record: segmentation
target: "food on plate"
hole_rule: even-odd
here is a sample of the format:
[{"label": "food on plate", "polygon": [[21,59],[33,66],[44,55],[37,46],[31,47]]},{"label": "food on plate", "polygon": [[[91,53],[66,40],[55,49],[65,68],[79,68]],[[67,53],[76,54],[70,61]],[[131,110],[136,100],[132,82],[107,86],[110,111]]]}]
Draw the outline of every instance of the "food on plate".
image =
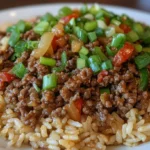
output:
[{"label": "food on plate", "polygon": [[150,27],[142,23],[135,21],[125,14],[117,15],[102,8],[97,5],[90,6],[84,5],[79,9],[72,9],[66,6],[59,10],[56,16],[49,13],[37,18],[31,22],[21,20],[15,24],[7,28],[6,32],[0,32],[0,136],[8,139],[8,145],[13,146],[20,147],[24,144],[30,145],[34,148],[57,150],[106,150],[106,147],[112,145],[120,145],[135,146],[139,144],[150,140],[150,42]]}]

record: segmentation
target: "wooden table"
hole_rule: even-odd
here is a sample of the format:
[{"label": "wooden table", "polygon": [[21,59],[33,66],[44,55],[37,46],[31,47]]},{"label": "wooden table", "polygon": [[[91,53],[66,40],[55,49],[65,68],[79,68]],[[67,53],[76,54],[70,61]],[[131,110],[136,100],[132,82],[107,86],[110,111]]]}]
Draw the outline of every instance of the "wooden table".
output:
[{"label": "wooden table", "polygon": [[81,2],[86,3],[91,2],[91,3],[95,2],[105,4],[113,5],[117,5],[126,7],[135,8],[141,10],[147,11],[150,12],[150,0],[0,0],[0,10],[8,8],[21,6],[30,5],[38,4],[51,3],[68,2]]}]

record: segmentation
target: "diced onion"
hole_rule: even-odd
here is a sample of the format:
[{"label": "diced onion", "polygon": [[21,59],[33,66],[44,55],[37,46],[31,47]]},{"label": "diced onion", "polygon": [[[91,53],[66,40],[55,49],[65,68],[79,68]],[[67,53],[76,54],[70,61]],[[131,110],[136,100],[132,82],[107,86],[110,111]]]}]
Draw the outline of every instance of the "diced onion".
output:
[{"label": "diced onion", "polygon": [[113,27],[108,27],[106,31],[105,30],[106,37],[110,37],[114,35],[115,33],[115,28]]},{"label": "diced onion", "polygon": [[107,29],[107,27],[106,23],[102,20],[97,20],[97,24],[99,28],[103,29]]},{"label": "diced onion", "polygon": [[2,38],[0,42],[0,51],[4,51],[7,50],[8,46],[9,37],[6,36]]},{"label": "diced onion", "polygon": [[39,58],[42,56],[44,56],[46,53],[50,55],[50,57],[53,53],[53,49],[51,44],[54,37],[54,33],[50,32],[47,32],[43,34],[40,40],[38,47],[38,49],[35,49],[32,53],[33,56],[38,59]]},{"label": "diced onion", "polygon": [[64,35],[64,25],[63,24],[59,22],[59,23],[55,25],[52,29],[52,32],[58,37],[60,37]]},{"label": "diced onion", "polygon": [[81,41],[77,40],[73,40],[71,44],[71,48],[72,52],[79,52],[79,51],[81,48],[83,44]]},{"label": "diced onion", "polygon": [[84,18],[91,20],[94,20],[94,16],[91,14],[87,14],[83,16],[85,17]]},{"label": "diced onion", "polygon": [[74,103],[75,102],[71,102],[71,103],[66,105],[65,108],[68,113],[68,114],[70,117],[72,119],[76,121],[80,121],[81,119],[81,114],[77,108],[76,107]]}]

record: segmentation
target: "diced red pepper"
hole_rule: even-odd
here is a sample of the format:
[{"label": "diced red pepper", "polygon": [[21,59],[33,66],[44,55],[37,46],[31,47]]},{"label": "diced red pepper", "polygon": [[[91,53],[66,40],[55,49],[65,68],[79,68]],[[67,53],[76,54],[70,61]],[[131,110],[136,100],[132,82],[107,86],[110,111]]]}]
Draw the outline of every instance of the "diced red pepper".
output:
[{"label": "diced red pepper", "polygon": [[51,44],[52,44],[52,47],[54,51],[57,49],[57,43],[56,42],[59,37],[55,36],[54,37]]},{"label": "diced red pepper", "polygon": [[131,30],[130,26],[129,26],[125,24],[121,24],[119,27],[125,32],[123,33],[127,33],[131,31]]},{"label": "diced red pepper", "polygon": [[104,77],[108,75],[108,71],[105,70],[101,71],[98,75],[97,82],[100,83],[102,82]]},{"label": "diced red pepper", "polygon": [[131,43],[127,42],[124,44],[124,45],[118,52],[113,59],[113,62],[114,66],[119,66],[123,63],[127,61],[132,55],[134,51],[134,47]]},{"label": "diced red pepper", "polygon": [[83,99],[79,98],[81,99],[78,99],[74,102],[76,107],[79,111],[80,113],[83,107],[83,101],[84,103]]},{"label": "diced red pepper", "polygon": [[78,18],[79,16],[79,14],[77,13],[73,13],[69,15],[62,18],[60,19],[66,24],[73,18]]},{"label": "diced red pepper", "polygon": [[10,82],[15,79],[15,76],[9,73],[5,72],[1,72],[0,75],[0,81],[5,82]]}]

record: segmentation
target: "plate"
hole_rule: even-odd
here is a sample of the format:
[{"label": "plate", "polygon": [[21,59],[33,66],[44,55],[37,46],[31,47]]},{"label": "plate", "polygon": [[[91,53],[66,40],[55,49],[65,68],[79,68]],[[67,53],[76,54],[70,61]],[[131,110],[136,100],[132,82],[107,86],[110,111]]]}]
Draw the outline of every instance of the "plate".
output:
[{"label": "plate", "polygon": [[[59,3],[57,4],[50,4],[38,5],[22,7],[4,10],[2,11],[0,11],[0,23],[1,25],[5,23],[10,24],[15,22],[20,19],[30,19],[36,16],[45,14],[46,12],[50,12],[54,14],[56,14],[59,8],[65,5],[70,7],[73,8],[80,8],[82,4],[80,3]],[[140,21],[145,23],[148,25],[150,25],[150,13],[145,12],[133,9],[126,8],[122,7],[105,5],[100,5],[100,6],[105,8],[108,10],[113,12],[117,14],[122,14],[124,13],[128,15],[132,18],[136,20],[136,21]],[[149,147],[150,149],[150,142],[134,147],[118,146],[109,147],[108,150],[142,150],[148,150]],[[6,146],[7,144],[7,143],[4,139],[0,139],[0,150],[30,150],[32,149],[25,146],[22,148],[10,148]],[[90,3],[89,5],[91,5]]]}]

